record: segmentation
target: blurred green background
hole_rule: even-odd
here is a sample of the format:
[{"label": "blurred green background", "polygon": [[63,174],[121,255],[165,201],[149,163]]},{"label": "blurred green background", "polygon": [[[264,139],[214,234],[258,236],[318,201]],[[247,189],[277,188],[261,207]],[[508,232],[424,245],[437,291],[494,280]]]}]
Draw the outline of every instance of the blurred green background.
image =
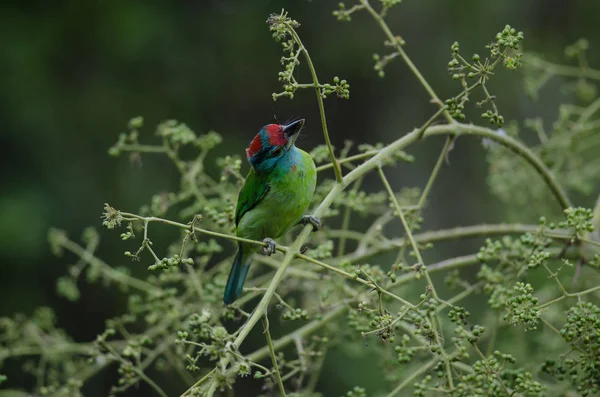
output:
[{"label": "blurred green background", "polygon": [[[301,23],[300,34],[310,52],[322,82],[329,82],[337,75],[351,83],[351,100],[326,99],[326,107],[332,140],[338,148],[348,139],[361,143],[389,142],[424,122],[435,110],[420,85],[399,60],[387,66],[385,79],[379,79],[373,69],[372,53],[386,54],[382,33],[366,13],[357,13],[350,24],[339,22],[331,15],[338,1],[180,1],[132,2],[111,1],[5,2],[0,6],[0,299],[0,315],[29,314],[40,305],[55,307],[60,325],[77,340],[90,340],[103,330],[105,319],[120,312],[124,298],[117,292],[95,286],[84,287],[81,300],[73,305],[55,294],[55,282],[74,258],[53,258],[45,237],[50,226],[64,229],[76,239],[86,225],[99,226],[104,201],[124,210],[136,211],[153,193],[177,189],[178,175],[171,163],[159,157],[144,156],[142,168],[128,163],[127,156],[112,158],[106,153],[132,116],[144,116],[146,128],[145,142],[154,141],[153,128],[159,122],[170,117],[184,122],[197,132],[216,130],[226,138],[219,153],[241,153],[260,127],[272,120],[274,115],[283,120],[296,116],[307,117],[307,126],[299,145],[307,150],[323,142],[314,92],[299,91],[294,100],[272,100],[271,92],[279,92],[280,46],[272,40],[265,21],[269,14],[285,8]],[[600,65],[598,20],[600,1],[547,0],[459,1],[408,0],[391,11],[388,20],[394,32],[407,40],[406,51],[442,99],[455,94],[460,87],[446,72],[452,42],[460,41],[462,54],[485,53],[484,47],[506,23],[525,33],[525,49],[539,52],[551,59],[563,60],[563,47],[581,37],[590,39],[590,64]],[[433,192],[426,215],[427,229],[503,220],[502,204],[485,189],[486,163],[480,141],[460,139]],[[570,100],[560,89],[560,81],[553,81],[536,104],[528,100],[523,92],[520,72],[501,71],[490,84],[504,118],[521,121],[526,117],[543,117],[549,127],[560,103]],[[432,140],[409,149],[418,161],[393,175],[395,187],[424,185],[443,140]],[[143,266],[124,259],[118,234],[100,230],[103,240],[98,254],[109,263],[135,266],[135,274],[144,274]],[[329,367],[327,390],[339,394],[358,381],[359,374],[344,374]],[[462,250],[469,254],[478,247],[474,245]],[[307,77],[302,63],[300,77]]]}]

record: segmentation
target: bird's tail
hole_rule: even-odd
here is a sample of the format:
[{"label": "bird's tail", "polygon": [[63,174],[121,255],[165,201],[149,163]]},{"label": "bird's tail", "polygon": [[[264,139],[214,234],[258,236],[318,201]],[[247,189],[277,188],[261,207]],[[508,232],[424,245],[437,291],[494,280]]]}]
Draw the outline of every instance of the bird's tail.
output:
[{"label": "bird's tail", "polygon": [[244,283],[250,266],[251,258],[251,254],[245,250],[240,243],[239,247],[230,271],[224,295],[224,304],[232,304],[242,293]]}]

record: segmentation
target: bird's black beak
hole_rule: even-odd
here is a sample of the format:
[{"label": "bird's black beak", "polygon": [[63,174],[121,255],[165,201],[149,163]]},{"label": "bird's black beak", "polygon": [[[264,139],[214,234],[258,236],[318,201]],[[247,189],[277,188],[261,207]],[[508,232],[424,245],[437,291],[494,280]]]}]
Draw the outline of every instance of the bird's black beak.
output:
[{"label": "bird's black beak", "polygon": [[294,143],[299,134],[302,129],[306,119],[298,119],[287,124],[282,127],[283,133],[284,131],[285,136],[288,140],[287,147],[291,147]]}]

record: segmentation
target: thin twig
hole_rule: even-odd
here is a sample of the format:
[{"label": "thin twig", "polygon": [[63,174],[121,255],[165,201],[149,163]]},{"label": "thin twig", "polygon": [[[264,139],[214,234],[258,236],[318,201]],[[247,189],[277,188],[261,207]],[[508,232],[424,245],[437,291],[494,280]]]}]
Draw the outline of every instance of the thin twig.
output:
[{"label": "thin twig", "polygon": [[283,383],[277,361],[274,348],[269,329],[269,323],[268,318],[265,313],[262,318],[263,326],[264,330],[263,332],[266,338],[269,350],[270,355],[274,369],[275,375],[279,389],[281,397],[285,397],[286,395]]}]

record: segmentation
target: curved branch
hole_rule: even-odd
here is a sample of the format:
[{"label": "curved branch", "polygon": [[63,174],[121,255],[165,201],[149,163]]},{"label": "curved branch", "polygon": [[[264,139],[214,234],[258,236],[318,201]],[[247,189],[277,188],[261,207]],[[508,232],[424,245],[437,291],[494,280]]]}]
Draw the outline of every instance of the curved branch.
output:
[{"label": "curved branch", "polygon": [[569,77],[583,77],[595,80],[600,80],[600,70],[592,69],[588,67],[586,68],[582,68],[578,66],[563,65],[550,62],[531,54],[525,54],[523,58],[525,62],[538,69],[553,72],[554,75],[559,75]]},{"label": "curved branch", "polygon": [[[488,138],[497,142],[509,149],[520,156],[535,168],[538,173],[544,180],[561,205],[562,210],[573,206],[568,196],[552,172],[533,151],[512,137],[500,135],[491,129],[470,124],[458,124],[459,129],[458,133],[459,137],[462,134]],[[426,135],[447,135],[449,131],[444,131],[443,128],[435,128],[443,126],[436,126],[427,130]]]},{"label": "curved branch", "polygon": [[[482,224],[425,232],[414,235],[415,241],[420,244],[431,243],[467,238],[484,237],[498,235],[514,234],[535,233],[539,231],[539,225],[513,224]],[[338,258],[336,263],[353,262],[360,261],[364,259],[380,253],[396,249],[405,245],[407,242],[405,238],[397,238],[383,241],[368,248],[358,249],[354,252]],[[567,240],[573,237],[562,230],[558,230],[552,235],[546,236],[562,240]]]},{"label": "curved branch", "polygon": [[325,141],[333,166],[336,179],[336,182],[341,182],[342,178],[341,168],[335,156],[329,136],[323,100],[320,90],[320,86],[316,72],[308,51],[302,42],[299,36],[293,27],[288,22],[287,26],[294,39],[303,52],[305,59],[310,70],[317,97],[323,133]]},{"label": "curved branch", "polygon": [[454,123],[452,124],[430,126],[424,132],[422,128],[416,129],[382,149],[379,153],[363,163],[343,178],[343,186],[345,187],[359,177],[379,166],[385,160],[398,150],[402,149],[418,140],[421,134],[425,137],[437,135],[468,135],[488,138],[506,147],[517,154],[534,167],[549,187],[563,209],[573,207],[566,193],[553,174],[537,155],[524,145],[512,137],[499,135],[495,131],[488,128],[476,126],[471,124]]}]

